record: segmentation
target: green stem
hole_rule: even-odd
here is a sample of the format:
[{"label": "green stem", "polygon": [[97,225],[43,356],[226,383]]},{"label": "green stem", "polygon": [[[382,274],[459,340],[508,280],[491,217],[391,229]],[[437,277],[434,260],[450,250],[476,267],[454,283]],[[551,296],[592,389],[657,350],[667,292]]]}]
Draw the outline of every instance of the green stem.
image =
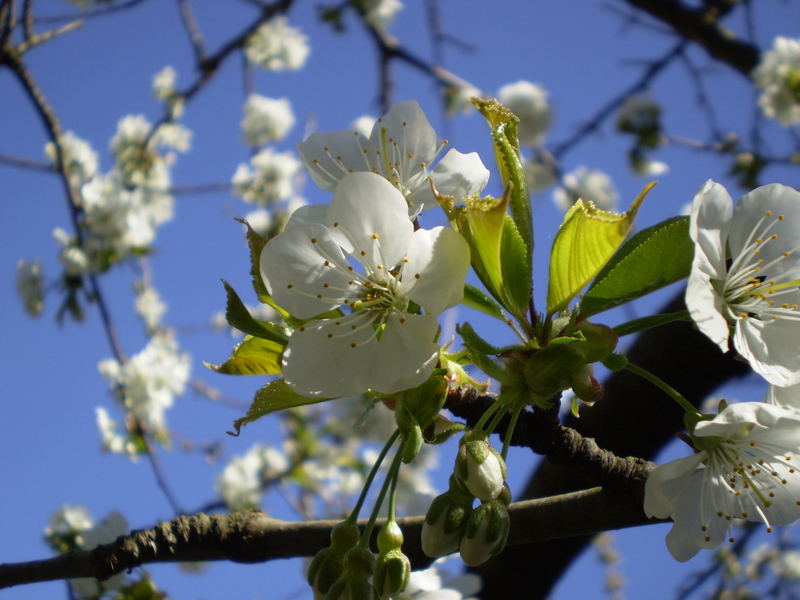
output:
[{"label": "green stem", "polygon": [[499,397],[493,404],[488,407],[484,413],[479,419],[473,428],[473,430],[478,431],[483,431],[486,423],[495,412],[502,407],[501,399]]},{"label": "green stem", "polygon": [[509,425],[507,429],[501,453],[502,458],[505,460],[509,449],[512,437],[520,415],[525,405],[520,403],[514,408]]},{"label": "green stem", "polygon": [[631,363],[627,363],[625,368],[635,374],[645,379],[660,389],[673,399],[687,413],[699,414],[699,411],[684,397],[675,389],[658,377],[646,370]]},{"label": "green stem", "polygon": [[497,427],[500,422],[506,415],[507,403],[502,401],[503,400],[498,399],[498,404],[502,404],[502,410],[497,411],[487,426],[485,431],[490,435],[495,431]]},{"label": "green stem", "polygon": [[387,492],[392,483],[397,477],[400,466],[403,453],[403,444],[401,444],[397,451],[377,498],[367,524],[362,534],[359,545],[368,548],[374,527],[377,518]]},{"label": "green stem", "polygon": [[391,447],[401,434],[400,428],[397,428],[387,441],[376,460],[370,472],[367,477],[357,502],[353,510],[348,518],[349,521],[356,521],[365,500],[370,487],[386,455]]},{"label": "green stem", "polygon": [[688,310],[675,311],[677,312],[659,314],[632,320],[621,324],[613,328],[614,332],[619,336],[625,336],[672,322],[682,320],[690,321],[691,319]]}]

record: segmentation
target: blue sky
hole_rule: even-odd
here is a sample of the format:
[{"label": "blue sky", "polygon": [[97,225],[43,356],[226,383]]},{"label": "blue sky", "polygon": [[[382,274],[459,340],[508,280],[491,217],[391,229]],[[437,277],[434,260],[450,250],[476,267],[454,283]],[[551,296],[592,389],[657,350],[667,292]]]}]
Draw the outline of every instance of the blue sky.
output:
[{"label": "blue sky", "polygon": [[[64,502],[87,505],[98,520],[112,509],[120,509],[134,528],[172,517],[144,459],[133,465],[123,457],[100,454],[94,406],[114,406],[106,385],[97,372],[97,362],[111,355],[96,310],[90,306],[86,323],[54,324],[58,293],[51,291],[43,317],[32,321],[23,312],[13,286],[17,259],[39,257],[51,282],[60,271],[52,229],[70,227],[65,199],[55,177],[0,165],[0,278],[7,283],[0,287],[0,363],[4,368],[0,449],[3,489],[0,495],[0,563],[40,558],[49,554],[40,536],[50,516]],[[474,47],[470,53],[448,46],[444,62],[449,69],[488,93],[520,78],[541,83],[549,92],[556,115],[548,143],[562,142],[598,108],[639,78],[645,62],[659,58],[676,43],[670,36],[629,25],[612,9],[623,3],[518,1],[499,3],[441,1],[444,29]],[[167,64],[176,67],[181,87],[194,79],[191,52],[172,3],[150,1],[121,14],[90,20],[84,27],[29,53],[28,65],[65,127],[87,140],[101,153],[101,169],[112,166],[107,146],[121,116],[140,113],[157,120],[161,109],[149,90],[152,76]],[[253,378],[228,378],[205,371],[200,361],[216,362],[228,355],[231,339],[200,329],[225,302],[220,277],[249,294],[247,255],[239,225],[231,221],[252,209],[227,192],[177,197],[175,219],[161,230],[151,262],[155,284],[170,307],[166,317],[192,355],[193,376],[246,401],[260,383]],[[289,19],[311,38],[312,53],[305,70],[289,73],[257,73],[256,91],[270,97],[290,97],[298,123],[279,149],[290,149],[309,130],[339,130],[364,113],[378,114],[376,65],[369,39],[355,22],[343,36],[316,22],[314,2],[298,2]],[[248,150],[239,140],[242,102],[241,59],[234,55],[189,106],[182,122],[195,132],[190,154],[180,157],[172,175],[176,185],[228,181],[239,163],[248,160]],[[212,564],[204,576],[185,575],[169,564],[150,568],[156,582],[175,598],[230,598],[263,598],[306,597],[298,574],[300,566],[279,561],[264,566]],[[629,597],[669,597],[681,574],[705,565],[704,555],[684,566],[677,565],[665,550],[663,524],[618,534]],[[668,145],[654,157],[671,165],[639,213],[638,226],[647,226],[677,213],[706,179],[716,178],[738,194],[723,162],[712,156]],[[222,441],[226,457],[242,453],[256,441],[274,439],[276,425],[259,422],[234,441],[223,434],[238,413],[187,393],[167,416],[174,431],[197,442]],[[476,114],[444,121],[434,83],[406,65],[396,64],[394,100],[418,99],[441,135],[462,152],[478,151],[488,165],[492,159],[485,125]],[[7,70],[0,70],[0,153],[42,160],[45,135],[36,115]],[[608,123],[563,158],[566,172],[581,164],[610,173],[626,206],[648,180],[633,176],[626,163],[627,142]],[[754,92],[748,82],[727,67],[710,63],[702,51],[691,49],[690,58],[703,69],[713,107],[722,125],[746,136],[752,123]],[[652,94],[663,104],[666,131],[685,137],[707,140],[708,128],[682,64],[673,64],[653,83]],[[206,465],[199,455],[175,449],[160,456],[181,504],[189,511],[214,498],[213,483],[223,464]],[[139,352],[146,339],[132,309],[133,270],[123,266],[100,278],[127,353]],[[247,2],[195,2],[196,16],[212,51],[253,18]],[[537,245],[535,277],[540,305],[545,291],[547,250],[560,217],[548,193],[533,199]],[[758,45],[767,47],[775,35],[796,35],[784,25],[800,23],[799,6],[771,1],[760,5],[755,19]],[[423,57],[431,55],[423,4],[409,0],[391,29],[404,45]],[[602,597],[601,575],[591,556],[583,556],[558,587],[555,598]],[[29,599],[64,595],[63,582],[0,591],[0,598]],[[521,485],[535,457],[518,449],[512,453],[512,487]],[[789,147],[789,137],[776,125],[767,122],[763,129],[771,151],[778,155]],[[774,168],[762,180],[797,185],[797,171]],[[36,5],[43,15],[72,10],[65,1],[41,0]],[[302,193],[313,203],[330,200],[309,181]],[[758,384],[729,392],[743,400],[760,397]],[[277,498],[269,497],[277,516],[291,517]],[[658,565],[658,595],[653,595],[652,565]],[[493,173],[488,192],[498,194],[498,177]],[[649,299],[636,304],[641,315],[653,305]]]}]

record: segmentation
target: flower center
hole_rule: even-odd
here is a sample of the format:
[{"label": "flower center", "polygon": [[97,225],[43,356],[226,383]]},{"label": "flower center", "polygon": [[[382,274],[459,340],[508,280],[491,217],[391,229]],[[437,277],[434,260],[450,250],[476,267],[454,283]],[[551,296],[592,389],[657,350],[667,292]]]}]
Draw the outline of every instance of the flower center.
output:
[{"label": "flower center", "polygon": [[[799,300],[800,280],[797,276],[796,261],[793,257],[798,248],[791,248],[778,253],[774,258],[767,260],[761,257],[763,251],[767,246],[781,243],[779,234],[773,231],[776,225],[785,219],[783,214],[774,215],[773,211],[767,210],[758,221],[748,237],[742,250],[733,260],[728,269],[728,277],[723,281],[715,281],[714,285],[726,303],[733,319],[742,318],[756,318],[763,321],[772,321],[782,318],[800,320]],[[786,260],[794,259],[790,268],[785,268]]]}]

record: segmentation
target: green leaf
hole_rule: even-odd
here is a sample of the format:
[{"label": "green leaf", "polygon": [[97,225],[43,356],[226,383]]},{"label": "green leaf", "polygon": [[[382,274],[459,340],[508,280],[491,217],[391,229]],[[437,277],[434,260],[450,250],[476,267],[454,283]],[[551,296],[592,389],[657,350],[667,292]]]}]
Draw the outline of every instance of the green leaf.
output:
[{"label": "green leaf", "polygon": [[214,365],[206,362],[202,363],[208,368],[219,373],[237,375],[276,375],[281,373],[281,357],[285,346],[270,340],[249,336],[234,348],[230,358],[220,365]]},{"label": "green leaf", "polygon": [[227,296],[226,312],[225,315],[228,323],[232,326],[247,334],[257,337],[273,341],[283,346],[288,342],[288,337],[282,327],[273,323],[268,323],[254,319],[233,288],[224,280],[222,280]]},{"label": "green leaf", "polygon": [[496,318],[504,322],[507,320],[502,311],[502,307],[479,289],[469,284],[465,284],[464,293],[462,304],[468,307],[479,311]]},{"label": "green leaf", "polygon": [[242,427],[264,416],[274,412],[290,408],[323,402],[330,400],[329,398],[307,398],[297,393],[282,379],[276,379],[258,390],[246,415],[234,421],[235,432],[226,432],[230,435],[238,436]]},{"label": "green leaf", "polygon": [[464,323],[456,326],[456,330],[462,338],[466,347],[472,351],[476,351],[485,355],[496,355],[501,353],[502,349],[494,346],[485,340],[476,332],[470,323]]},{"label": "green leaf", "polygon": [[531,268],[526,252],[526,248],[515,223],[511,218],[506,217],[501,244],[501,265],[503,285],[508,307],[515,316],[524,317],[529,305],[531,294]]},{"label": "green leaf", "polygon": [[489,125],[494,146],[496,163],[504,186],[504,195],[508,197],[513,220],[524,244],[527,263],[531,264],[533,244],[532,219],[527,184],[520,156],[517,126],[519,120],[511,111],[494,100],[486,100],[475,98],[472,102],[484,117]]},{"label": "green leaf", "polygon": [[261,253],[268,240],[263,236],[256,232],[245,219],[234,219],[246,226],[246,238],[249,249],[250,259],[250,271],[253,287],[259,300],[264,303],[270,303],[271,298],[261,276],[260,267],[260,259]]},{"label": "green leaf", "polygon": [[581,313],[585,315],[596,314],[635,299],[688,276],[691,269],[694,247],[688,234],[689,217],[675,217],[641,231],[624,244],[612,259],[598,275],[585,295],[580,305]]},{"label": "green leaf", "polygon": [[550,260],[550,278],[549,282],[547,308],[549,314],[553,314],[563,309],[604,266],[610,260],[629,232],[641,204],[654,183],[651,183],[642,190],[626,213],[618,214],[599,209],[591,202],[585,203],[579,199],[568,211],[553,243]]}]

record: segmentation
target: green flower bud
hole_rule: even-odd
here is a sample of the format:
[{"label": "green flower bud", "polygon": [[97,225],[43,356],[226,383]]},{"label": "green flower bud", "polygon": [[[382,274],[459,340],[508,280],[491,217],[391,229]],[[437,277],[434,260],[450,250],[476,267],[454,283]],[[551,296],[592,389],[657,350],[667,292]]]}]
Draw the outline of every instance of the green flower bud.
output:
[{"label": "green flower bud", "polygon": [[387,521],[378,534],[377,541],[378,548],[380,553],[384,554],[392,550],[400,549],[403,543],[404,539],[401,528],[396,521],[392,520],[393,521]]},{"label": "green flower bud", "polygon": [[418,455],[423,443],[422,429],[418,424],[414,424],[414,426],[409,429],[403,442],[402,461],[407,464],[413,461],[414,458]]},{"label": "green flower bud", "polygon": [[312,560],[308,570],[307,579],[314,592],[315,600],[322,599],[344,572],[344,561],[346,553],[358,543],[360,536],[360,532],[357,525],[351,521],[344,521],[331,528],[331,545],[319,551]]},{"label": "green flower bud", "polygon": [[577,345],[584,357],[584,361],[587,363],[602,361],[614,351],[617,345],[619,337],[612,329],[604,325],[583,321],[577,325],[577,330],[581,332],[585,338],[585,342],[579,342]]},{"label": "green flower bud", "polygon": [[423,524],[421,536],[422,549],[426,555],[433,558],[451,553],[457,549],[463,530],[472,511],[472,503],[474,498],[459,492],[451,487],[448,491],[435,498],[432,502]]},{"label": "green flower bud", "polygon": [[501,501],[495,500],[482,504],[474,510],[467,523],[465,531],[460,543],[459,549],[462,560],[469,566],[478,566],[502,551],[505,546],[510,528],[510,521],[506,504]]},{"label": "green flower bud", "polygon": [[524,370],[524,375],[529,390],[539,398],[548,399],[571,386],[570,379],[572,372],[582,367],[586,361],[579,348],[581,342],[552,344],[538,351],[527,360]]},{"label": "green flower bud", "polygon": [[375,558],[373,554],[368,548],[358,545],[348,550],[344,558],[344,566],[340,578],[333,584],[325,595],[323,600],[378,600],[379,596],[370,581],[375,567]]},{"label": "green flower bud", "polygon": [[492,448],[485,433],[481,432],[470,432],[462,438],[456,460],[455,473],[470,493],[482,501],[489,501],[496,497],[502,489],[506,473],[506,467],[504,461],[498,452]]},{"label": "green flower bud", "polygon": [[403,591],[407,585],[411,570],[409,559],[402,553],[400,549],[393,549],[384,554],[378,556],[375,573],[373,577],[373,585],[380,595],[381,599],[388,599],[392,595]]}]

